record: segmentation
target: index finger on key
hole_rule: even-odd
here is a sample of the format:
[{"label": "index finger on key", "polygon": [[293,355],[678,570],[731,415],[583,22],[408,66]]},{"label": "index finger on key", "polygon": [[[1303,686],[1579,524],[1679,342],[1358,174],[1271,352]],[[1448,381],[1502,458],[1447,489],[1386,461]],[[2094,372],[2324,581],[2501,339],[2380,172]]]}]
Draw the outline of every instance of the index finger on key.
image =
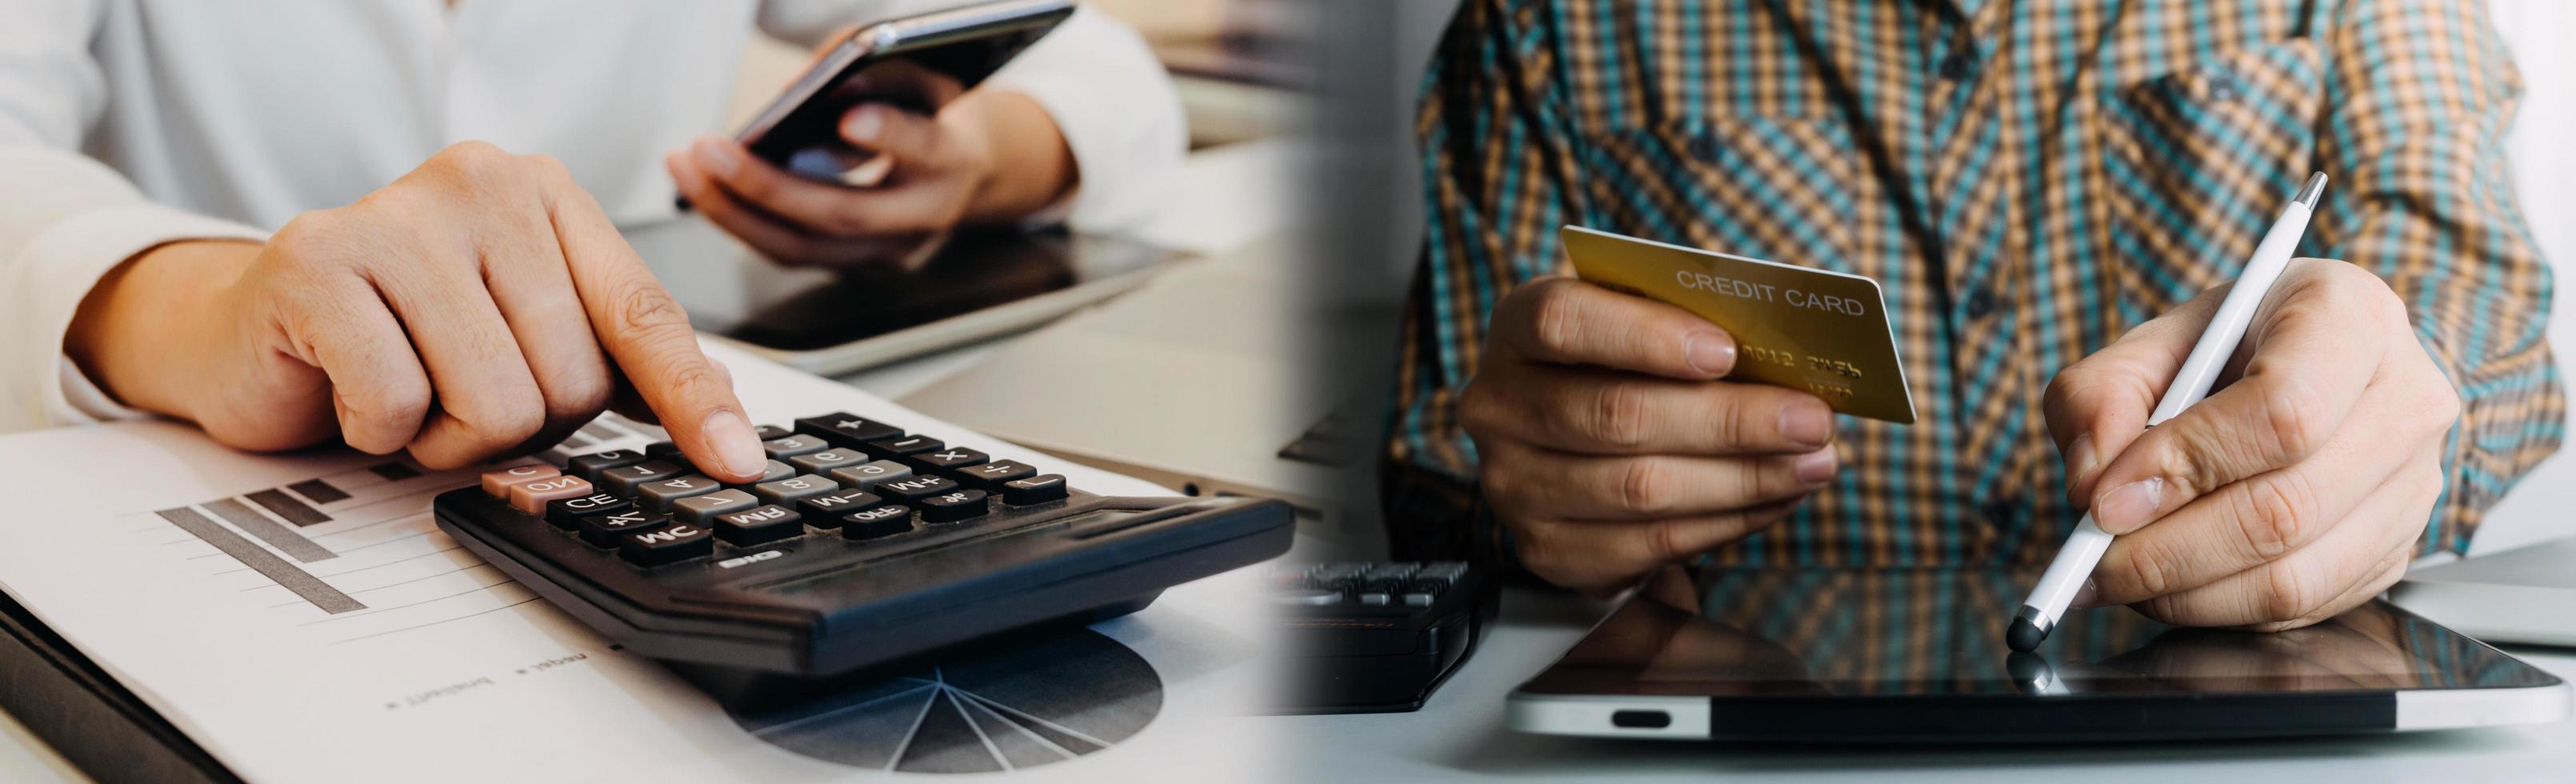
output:
[{"label": "index finger on key", "polygon": [[550,191],[549,212],[583,306],[601,344],[693,464],[703,472],[722,481],[745,481],[759,477],[767,458],[724,374],[702,353],[684,310],[662,287],[589,196],[567,181]]},{"label": "index finger on key", "polygon": [[2291,301],[2280,306],[2267,322],[2259,318],[2246,339],[2253,349],[2239,380],[2134,440],[2102,469],[2090,504],[2098,525],[2113,535],[2128,533],[2226,485],[2300,462],[2321,447],[2343,424],[2379,370],[2382,338],[2377,332],[2336,325],[2333,312]]},{"label": "index finger on key", "polygon": [[1497,307],[1491,321],[1497,340],[1519,356],[1540,362],[1598,366],[1688,380],[1705,380],[1723,377],[1733,370],[1738,346],[1727,331],[1677,306],[1616,292],[1568,276],[1536,278],[1514,289]]}]

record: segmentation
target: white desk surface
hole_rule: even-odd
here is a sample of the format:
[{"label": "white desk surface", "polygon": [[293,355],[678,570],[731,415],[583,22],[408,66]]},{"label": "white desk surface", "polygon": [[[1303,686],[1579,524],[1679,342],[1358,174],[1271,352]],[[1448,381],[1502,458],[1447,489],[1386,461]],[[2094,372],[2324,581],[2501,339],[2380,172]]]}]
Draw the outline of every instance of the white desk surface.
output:
[{"label": "white desk surface", "polygon": [[[1417,713],[1295,717],[1283,740],[1308,751],[1282,780],[1423,782],[1491,778],[1604,781],[1863,781],[1899,774],[1907,781],[1998,782],[2174,782],[2265,781],[2273,782],[2576,781],[2576,723],[2295,740],[2020,747],[1852,748],[1719,746],[1703,743],[1551,737],[1512,732],[1502,725],[1503,697],[1577,641],[1611,604],[1552,592],[1512,589],[1504,594],[1502,618],[1465,666]],[[2576,681],[2576,650],[2513,648],[2516,657]]]}]

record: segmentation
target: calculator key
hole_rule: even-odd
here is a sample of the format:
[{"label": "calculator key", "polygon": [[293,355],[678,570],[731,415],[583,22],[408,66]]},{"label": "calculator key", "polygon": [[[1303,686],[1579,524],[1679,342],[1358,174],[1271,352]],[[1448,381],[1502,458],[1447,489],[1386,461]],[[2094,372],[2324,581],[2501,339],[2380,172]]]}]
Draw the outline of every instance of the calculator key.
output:
[{"label": "calculator key", "polygon": [[1307,606],[1328,606],[1340,603],[1344,599],[1343,594],[1337,591],[1314,589],[1290,589],[1270,592],[1268,596],[1272,602],[1284,605]]},{"label": "calculator key", "polygon": [[755,485],[750,492],[767,504],[793,505],[795,501],[814,496],[837,492],[841,489],[836,483],[823,477],[807,474],[788,477]]},{"label": "calculator key", "polygon": [[1373,565],[1366,574],[1368,578],[1374,580],[1402,580],[1410,577],[1420,570],[1420,564],[1409,562],[1391,562]]},{"label": "calculator key", "polygon": [[821,451],[831,446],[817,437],[802,434],[798,434],[763,442],[763,447],[771,458],[782,460],[798,455]]},{"label": "calculator key", "polygon": [[1003,500],[1010,505],[1028,505],[1061,500],[1067,497],[1068,491],[1065,477],[1055,474],[1046,474],[1006,482],[1002,486]]},{"label": "calculator key", "polygon": [[1333,562],[1324,564],[1313,571],[1310,576],[1322,583],[1329,583],[1365,574],[1370,564],[1359,562]]},{"label": "calculator key", "polygon": [[866,490],[881,482],[908,477],[914,473],[910,467],[891,460],[877,460],[869,463],[832,469],[828,474],[849,488]]},{"label": "calculator key", "polygon": [[612,546],[622,534],[656,529],[669,524],[671,520],[668,516],[639,509],[630,509],[624,511],[601,515],[593,515],[576,518],[574,525],[575,530],[585,541],[598,546]]},{"label": "calculator key", "polygon": [[644,450],[648,460],[658,460],[684,464],[687,462],[685,456],[675,442],[665,440],[649,444]]},{"label": "calculator key", "polygon": [[670,503],[673,516],[684,522],[707,525],[709,518],[713,515],[747,510],[760,505],[759,501],[749,494],[739,490],[726,489],[697,496],[678,499]]},{"label": "calculator key", "polygon": [[1434,594],[1423,592],[1411,592],[1403,595],[1402,600],[1405,605],[1416,607],[1427,607],[1432,605],[1436,598]]},{"label": "calculator key", "polygon": [[894,501],[911,506],[919,506],[923,500],[935,496],[958,491],[962,487],[959,483],[945,477],[933,475],[919,475],[912,477],[884,482],[877,485],[875,491]]},{"label": "calculator key", "polygon": [[715,515],[711,524],[717,538],[737,546],[750,546],[798,536],[803,533],[802,515],[787,508],[773,504],[760,506],[752,509]]},{"label": "calculator key", "polygon": [[989,456],[979,451],[960,447],[947,447],[938,450],[911,455],[909,459],[920,465],[936,470],[948,470],[982,464],[989,461]]},{"label": "calculator key", "polygon": [[868,441],[900,436],[903,431],[892,426],[843,413],[835,413],[795,420],[796,432],[818,436],[840,447],[855,448]]},{"label": "calculator key", "polygon": [[623,496],[634,496],[638,494],[637,487],[647,482],[675,477],[686,473],[687,469],[678,464],[659,460],[649,460],[639,464],[601,470],[601,481],[610,493]]},{"label": "calculator key", "polygon": [[647,566],[663,564],[709,555],[713,548],[712,530],[698,525],[682,523],[651,531],[626,534],[620,538],[619,554],[629,562]]},{"label": "calculator key", "polygon": [[898,436],[868,442],[859,447],[864,451],[879,458],[892,459],[944,448],[945,444],[937,440],[920,436]]},{"label": "calculator key", "polygon": [[820,528],[830,528],[836,526],[842,516],[851,512],[884,504],[886,500],[866,491],[848,490],[840,492],[801,499],[795,503],[795,508],[808,519],[808,524]]},{"label": "calculator key", "polygon": [[600,482],[600,473],[608,469],[638,464],[649,458],[639,450],[609,450],[573,456],[567,462],[567,472],[594,482]]},{"label": "calculator key", "polygon": [[749,491],[756,484],[782,479],[796,475],[797,471],[786,463],[776,460],[769,460],[765,462],[761,476],[749,482],[727,483],[726,488]]},{"label": "calculator key", "polygon": [[841,516],[842,536],[855,540],[872,539],[912,530],[912,510],[898,505],[882,505]]},{"label": "calculator key", "polygon": [[541,463],[531,463],[483,473],[481,477],[482,488],[488,494],[505,500],[509,499],[510,487],[519,483],[560,476],[562,472],[554,466]]},{"label": "calculator key", "polygon": [[1383,606],[1389,604],[1391,598],[1389,594],[1382,592],[1363,592],[1358,595],[1359,604],[1370,606]]},{"label": "calculator key", "polygon": [[971,484],[992,489],[1009,482],[1032,477],[1038,474],[1033,467],[1012,460],[999,460],[950,472]]},{"label": "calculator key", "polygon": [[932,523],[953,522],[984,516],[988,513],[987,494],[982,490],[963,489],[927,498],[919,504],[923,521]]},{"label": "calculator key", "polygon": [[574,520],[583,516],[613,513],[633,508],[633,504],[625,498],[605,493],[595,493],[585,496],[557,499],[549,503],[547,509],[547,518],[557,528],[572,530]]},{"label": "calculator key", "polygon": [[823,474],[834,468],[862,464],[870,460],[865,454],[856,450],[836,448],[788,458],[787,461],[801,473],[810,474]]},{"label": "calculator key", "polygon": [[676,500],[715,492],[723,488],[715,479],[701,475],[692,474],[638,484],[636,495],[645,507],[658,511],[669,511]]},{"label": "calculator key", "polygon": [[545,514],[547,503],[557,499],[576,497],[593,494],[593,489],[590,483],[578,477],[566,476],[548,478],[521,482],[510,487],[510,503],[521,511],[533,515]]},{"label": "calculator key", "polygon": [[793,431],[778,426],[765,424],[754,427],[757,439],[764,442],[793,435]]}]

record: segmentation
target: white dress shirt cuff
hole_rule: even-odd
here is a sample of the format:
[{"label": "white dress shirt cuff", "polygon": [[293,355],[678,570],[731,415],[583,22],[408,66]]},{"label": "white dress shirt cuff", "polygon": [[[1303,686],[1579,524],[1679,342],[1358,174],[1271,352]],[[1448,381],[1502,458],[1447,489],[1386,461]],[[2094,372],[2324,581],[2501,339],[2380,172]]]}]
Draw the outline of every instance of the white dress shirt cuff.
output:
[{"label": "white dress shirt cuff", "polygon": [[1034,222],[1063,222],[1077,232],[1116,233],[1135,229],[1163,209],[1189,141],[1173,83],[1141,38],[1131,30],[1086,8],[988,80],[986,85],[1027,94],[1046,111],[1065,140],[1076,165],[1079,185],[1058,203],[1032,217]]},{"label": "white dress shirt cuff", "polygon": [[182,240],[229,239],[265,241],[266,231],[147,202],[134,202],[91,210],[67,218],[45,229],[20,250],[17,302],[25,306],[16,316],[9,342],[20,356],[0,368],[12,385],[25,384],[36,388],[13,390],[7,397],[33,408],[8,417],[40,427],[145,416],[113,399],[62,352],[63,341],[77,309],[99,279],[125,260],[156,246]]}]

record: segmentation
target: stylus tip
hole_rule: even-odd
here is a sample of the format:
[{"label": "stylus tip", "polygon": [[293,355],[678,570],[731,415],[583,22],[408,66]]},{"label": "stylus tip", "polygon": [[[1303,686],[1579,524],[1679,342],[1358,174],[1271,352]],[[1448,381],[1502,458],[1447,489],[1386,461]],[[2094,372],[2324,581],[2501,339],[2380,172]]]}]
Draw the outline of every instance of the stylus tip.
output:
[{"label": "stylus tip", "polygon": [[2034,651],[2044,640],[2047,633],[2029,618],[2018,614],[2013,620],[2005,636],[2008,646],[2015,651]]}]

